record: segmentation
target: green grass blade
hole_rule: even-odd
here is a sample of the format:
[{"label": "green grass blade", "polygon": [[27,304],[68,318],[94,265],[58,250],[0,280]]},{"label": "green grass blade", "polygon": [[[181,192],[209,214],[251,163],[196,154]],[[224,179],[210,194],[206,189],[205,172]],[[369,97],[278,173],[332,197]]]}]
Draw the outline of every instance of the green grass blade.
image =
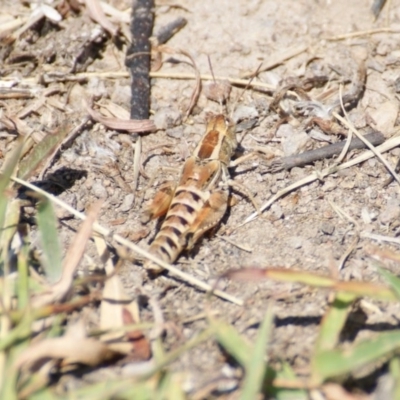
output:
[{"label": "green grass blade", "polygon": [[400,399],[400,357],[398,356],[393,358],[390,362],[389,367],[390,373],[393,379],[394,385],[394,387],[392,393],[392,399]]},{"label": "green grass blade", "polygon": [[250,359],[246,367],[246,376],[244,381],[243,388],[240,398],[242,400],[253,399],[257,398],[258,393],[261,391],[267,365],[266,356],[266,351],[273,323],[273,318],[272,307],[269,307],[259,330],[254,347],[250,354]]},{"label": "green grass blade", "polygon": [[4,225],[7,207],[9,202],[9,195],[7,192],[7,188],[9,185],[11,176],[12,176],[17,166],[21,153],[23,145],[22,140],[17,145],[15,149],[9,155],[6,159],[0,174],[0,232],[4,227]]},{"label": "green grass blade", "polygon": [[13,199],[4,204],[5,206],[5,214],[3,220],[3,225],[1,230],[0,228],[0,255],[1,253],[0,270],[1,272],[7,274],[9,273],[11,259],[15,259],[15,257],[10,257],[16,254],[10,249],[10,245],[17,231],[18,225],[20,218],[20,201]]},{"label": "green grass blade", "polygon": [[379,359],[389,357],[392,353],[400,348],[400,330],[398,330],[379,334],[376,338],[361,342],[350,349],[340,350],[333,350],[323,351],[316,355],[313,365],[312,378],[313,383],[321,383],[329,378],[338,377],[345,375]]},{"label": "green grass blade", "polygon": [[58,131],[54,134],[49,134],[40,142],[34,147],[27,157],[26,157],[21,161],[18,173],[18,177],[22,179],[27,179],[36,169],[43,161],[47,159],[62,142],[68,134],[71,128],[70,122],[66,121],[59,127]]},{"label": "green grass blade", "polygon": [[400,299],[400,279],[392,274],[388,271],[380,267],[377,267],[377,268],[379,272],[385,279],[390,285],[393,289],[393,290],[399,299]]},{"label": "green grass blade", "polygon": [[5,162],[0,175],[0,194],[3,195],[5,190],[9,186],[10,179],[14,172],[16,168],[21,155],[22,150],[23,146],[22,140],[19,140],[19,142],[11,153],[7,154]]},{"label": "green grass blade", "polygon": [[51,283],[58,281],[61,277],[62,273],[62,260],[60,244],[57,229],[57,219],[52,205],[50,201],[46,199],[39,201],[37,219],[43,252],[43,262],[46,275]]},{"label": "green grass blade", "polygon": [[[276,387],[266,386],[265,390],[273,399],[280,400],[310,400],[306,390],[300,389],[291,389]],[[282,379],[288,381],[294,381],[299,380],[290,365],[286,362],[284,362],[280,371],[274,371],[274,375],[276,379]]]},{"label": "green grass blade", "polygon": [[[136,382],[132,379],[119,379],[97,383],[80,388],[74,391],[70,391],[67,395],[62,396],[58,395],[57,400],[79,400],[83,399],[98,400],[114,399],[123,400],[155,400],[154,388],[151,382]],[[34,399],[37,400],[41,400],[40,395]]]},{"label": "green grass blade", "polygon": [[0,351],[5,351],[16,343],[22,340],[26,340],[30,337],[32,320],[31,316],[26,313],[25,312],[24,316],[15,328],[8,332],[7,335],[0,339]]},{"label": "green grass blade", "polygon": [[29,273],[28,256],[29,250],[28,245],[24,244],[21,249],[18,255],[18,277],[17,281],[18,293],[18,308],[23,309],[29,305]]},{"label": "green grass blade", "polygon": [[238,333],[232,326],[214,318],[210,318],[209,322],[217,341],[227,352],[231,356],[243,367],[247,365],[250,359],[251,347]]},{"label": "green grass blade", "polygon": [[337,292],[332,304],[324,316],[320,328],[318,337],[315,348],[315,355],[322,351],[333,349],[336,345],[338,343],[340,334],[344,326],[352,304],[357,297],[349,293]]}]

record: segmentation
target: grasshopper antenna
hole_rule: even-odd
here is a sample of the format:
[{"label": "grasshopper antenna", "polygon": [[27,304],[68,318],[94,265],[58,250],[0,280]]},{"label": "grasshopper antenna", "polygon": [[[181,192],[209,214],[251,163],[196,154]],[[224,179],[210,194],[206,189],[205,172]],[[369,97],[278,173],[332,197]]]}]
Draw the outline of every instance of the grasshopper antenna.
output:
[{"label": "grasshopper antenna", "polygon": [[209,55],[207,55],[208,62],[211,73],[213,80],[214,83],[216,83],[216,81],[214,73],[212,66],[211,59]]},{"label": "grasshopper antenna", "polygon": [[237,97],[233,104],[232,110],[230,116],[231,120],[235,109],[238,102],[245,92],[249,87],[251,84],[253,80],[260,70],[262,65],[262,63],[260,63],[257,69],[249,80],[245,87],[244,88]]},{"label": "grasshopper antenna", "polygon": [[[207,55],[208,62],[211,74],[213,79],[213,83],[216,85],[217,82],[216,81],[212,65],[211,59],[209,55]],[[218,99],[218,100],[220,107],[221,113],[223,113],[223,103],[221,98]]]}]

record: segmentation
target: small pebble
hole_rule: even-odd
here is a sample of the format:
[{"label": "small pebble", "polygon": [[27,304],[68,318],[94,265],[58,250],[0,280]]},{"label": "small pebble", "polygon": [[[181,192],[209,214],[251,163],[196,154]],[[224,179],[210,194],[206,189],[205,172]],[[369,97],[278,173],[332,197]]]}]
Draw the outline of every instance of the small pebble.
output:
[{"label": "small pebble", "polygon": [[113,91],[111,95],[111,101],[118,104],[123,105],[125,105],[130,104],[131,94],[131,89],[129,85],[120,85],[117,80]]},{"label": "small pebble", "polygon": [[104,81],[101,80],[97,77],[93,77],[89,79],[86,87],[87,91],[87,95],[88,95],[95,98],[107,97],[108,95],[108,91],[105,86]]},{"label": "small pebble", "polygon": [[100,199],[100,198],[103,199],[108,197],[108,195],[107,191],[100,181],[95,181],[92,186],[91,191],[93,195]]},{"label": "small pebble", "polygon": [[162,108],[156,112],[153,118],[153,120],[158,130],[163,130],[174,127],[181,124],[182,117],[180,112],[178,110],[171,108]]},{"label": "small pebble", "polygon": [[275,221],[283,218],[284,215],[281,206],[277,204],[274,204],[271,206],[269,219],[272,221]]},{"label": "small pebble", "polygon": [[229,99],[230,94],[232,88],[230,82],[226,80],[221,80],[223,81],[218,81],[205,84],[203,88],[203,92],[206,97],[210,100],[220,103],[225,103],[227,99]]},{"label": "small pebble", "polygon": [[398,200],[396,199],[392,199],[388,201],[386,205],[381,212],[379,216],[379,220],[382,224],[386,225],[395,222],[400,216],[400,204]]},{"label": "small pebble", "polygon": [[305,238],[296,236],[288,239],[288,245],[292,248],[297,249],[301,248],[303,244],[304,239]]},{"label": "small pebble", "polygon": [[259,114],[256,108],[242,105],[239,105],[234,112],[232,118],[235,123],[246,119],[257,118]]},{"label": "small pebble", "polygon": [[184,131],[184,129],[182,125],[180,125],[166,130],[166,134],[171,137],[178,139],[181,139],[183,135]]},{"label": "small pebble", "polygon": [[295,130],[292,125],[288,124],[283,124],[281,125],[280,125],[277,131],[275,136],[278,138],[285,138],[293,136],[296,134]]},{"label": "small pebble", "polygon": [[124,199],[120,208],[121,211],[124,212],[130,211],[132,207],[134,199],[134,195],[135,194],[131,193],[127,195],[126,195]]},{"label": "small pebble", "polygon": [[289,156],[297,154],[305,150],[307,144],[310,140],[310,138],[305,132],[301,132],[299,133],[295,133],[291,136],[290,137],[286,137],[282,142],[282,146],[285,156]]},{"label": "small pebble", "polygon": [[376,124],[377,130],[381,132],[386,136],[390,136],[392,132],[395,122],[396,122],[399,109],[397,101],[387,101],[383,103],[375,110],[370,111],[370,114]]},{"label": "small pebble", "polygon": [[[62,200],[73,208],[77,209],[77,197],[75,193],[71,193],[65,192],[67,193],[64,193],[60,196]],[[56,215],[58,219],[63,219],[72,217],[73,215],[72,213],[65,209],[60,207],[56,207],[55,209],[56,211]]]},{"label": "small pebble", "polygon": [[335,229],[335,226],[332,224],[328,222],[323,222],[320,227],[320,230],[324,233],[328,235],[332,235]]}]

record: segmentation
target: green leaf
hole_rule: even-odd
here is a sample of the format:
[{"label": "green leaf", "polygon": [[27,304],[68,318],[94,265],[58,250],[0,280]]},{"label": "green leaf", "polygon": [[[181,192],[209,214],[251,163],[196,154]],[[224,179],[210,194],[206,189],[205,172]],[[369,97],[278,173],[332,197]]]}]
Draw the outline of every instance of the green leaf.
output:
[{"label": "green leaf", "polygon": [[3,274],[8,275],[10,271],[11,267],[10,262],[16,258],[14,257],[15,253],[10,249],[12,240],[17,231],[18,225],[20,218],[20,201],[14,199],[9,201],[5,205],[5,214],[3,220],[3,227],[0,231],[0,241],[1,245],[0,252],[1,256],[0,269]]},{"label": "green leaf", "polygon": [[216,319],[210,317],[209,321],[218,342],[227,352],[230,355],[243,367],[247,366],[250,359],[250,355],[251,347],[238,333],[232,326]]},{"label": "green leaf", "polygon": [[250,354],[250,359],[246,367],[246,376],[243,385],[243,389],[240,398],[242,400],[255,399],[261,390],[267,366],[266,355],[267,346],[272,328],[273,322],[273,317],[272,308],[269,307],[259,330],[254,347]]},{"label": "green leaf", "polygon": [[390,356],[393,351],[400,349],[400,330],[397,330],[389,332],[381,333],[376,338],[363,341],[349,349],[341,350],[332,350],[322,351],[316,355],[312,368],[312,382],[315,384],[321,383],[330,378],[343,376],[379,359]]},{"label": "green leaf", "polygon": [[[124,379],[108,380],[81,388],[74,391],[70,391],[67,395],[57,397],[58,400],[84,399],[97,400],[113,399],[124,400],[153,400],[155,396],[153,385],[149,382],[134,382],[131,377],[130,379]],[[37,397],[37,400],[41,399],[41,397]]]},{"label": "green leaf", "polygon": [[385,279],[390,285],[393,289],[397,297],[400,299],[400,279],[392,274],[388,271],[378,266],[377,267],[377,268],[379,272]]},{"label": "green leaf", "polygon": [[6,159],[3,165],[0,176],[0,231],[2,231],[5,226],[5,220],[8,204],[11,196],[7,193],[7,189],[10,183],[11,176],[12,176],[17,166],[21,153],[23,144],[21,139],[13,151],[7,155]]},{"label": "green leaf", "polygon": [[68,134],[71,128],[69,121],[66,121],[60,126],[55,134],[49,134],[40,142],[35,146],[28,156],[21,161],[20,166],[18,173],[18,177],[22,179],[27,179],[36,169],[39,165],[41,163],[47,159],[62,142]]},{"label": "green leaf", "polygon": [[320,328],[318,337],[315,348],[315,354],[325,350],[330,350],[334,348],[338,342],[340,334],[344,326],[352,304],[356,298],[356,296],[349,293],[337,292],[334,301],[324,316]]},{"label": "green leaf", "polygon": [[62,271],[62,260],[61,251],[57,228],[57,219],[52,205],[50,201],[46,199],[42,199],[39,203],[38,208],[37,220],[43,251],[43,267],[50,282],[53,283],[61,279]]},{"label": "green leaf", "polygon": [[[266,390],[271,397],[277,400],[308,400],[309,398],[306,390],[300,389],[291,389],[276,387],[267,387]],[[282,379],[286,381],[297,381],[299,380],[290,365],[286,362],[284,362],[281,369],[278,371],[274,371],[274,375],[276,379]]]},{"label": "green leaf", "polygon": [[23,309],[29,305],[29,273],[28,256],[29,250],[28,245],[24,244],[21,249],[18,255],[18,278],[17,282],[18,288],[18,308]]},{"label": "green leaf", "polygon": [[393,358],[390,362],[389,367],[390,373],[393,379],[394,385],[394,387],[392,393],[392,399],[400,399],[400,356],[399,358],[398,356]]}]

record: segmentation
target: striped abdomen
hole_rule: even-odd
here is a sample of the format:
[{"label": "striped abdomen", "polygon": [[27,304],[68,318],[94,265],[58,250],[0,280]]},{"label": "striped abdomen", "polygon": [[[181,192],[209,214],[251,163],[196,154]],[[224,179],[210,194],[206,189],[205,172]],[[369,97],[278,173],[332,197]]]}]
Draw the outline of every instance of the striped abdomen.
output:
[{"label": "striped abdomen", "polygon": [[[188,186],[184,185],[177,188],[169,209],[160,230],[149,248],[149,252],[168,263],[173,263],[186,246],[186,235],[198,215],[203,207],[209,196],[209,192],[203,192],[194,186]],[[152,263],[148,263],[145,267],[155,270],[161,270]]]}]

